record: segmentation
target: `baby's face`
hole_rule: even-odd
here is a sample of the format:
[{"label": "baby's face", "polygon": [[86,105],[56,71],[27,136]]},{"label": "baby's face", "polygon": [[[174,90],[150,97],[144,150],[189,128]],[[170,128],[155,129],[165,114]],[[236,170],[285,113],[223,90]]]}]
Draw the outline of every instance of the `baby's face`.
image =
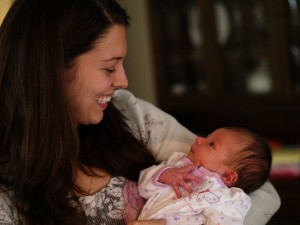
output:
[{"label": "baby's face", "polygon": [[192,146],[190,151],[187,157],[194,163],[198,163],[202,166],[211,171],[221,174],[225,172],[226,170],[231,169],[224,162],[230,159],[238,150],[240,144],[238,134],[226,129],[221,128],[216,130],[205,138],[203,137],[197,137],[197,138]]}]

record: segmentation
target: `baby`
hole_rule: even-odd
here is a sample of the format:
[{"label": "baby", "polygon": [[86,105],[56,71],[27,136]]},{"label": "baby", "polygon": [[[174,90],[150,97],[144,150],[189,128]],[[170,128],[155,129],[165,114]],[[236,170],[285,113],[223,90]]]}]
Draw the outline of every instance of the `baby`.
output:
[{"label": "baby", "polygon": [[251,205],[250,197],[246,194],[258,189],[268,178],[270,171],[272,159],[271,151],[266,141],[259,135],[244,128],[236,127],[224,127],[216,130],[205,138],[199,136],[195,141],[187,155],[180,152],[174,153],[167,161],[155,166],[146,169],[141,172],[138,189],[141,196],[148,200],[141,213],[139,219],[143,220],[150,219],[166,219],[168,225],[173,224],[228,224],[233,225],[242,223]]}]

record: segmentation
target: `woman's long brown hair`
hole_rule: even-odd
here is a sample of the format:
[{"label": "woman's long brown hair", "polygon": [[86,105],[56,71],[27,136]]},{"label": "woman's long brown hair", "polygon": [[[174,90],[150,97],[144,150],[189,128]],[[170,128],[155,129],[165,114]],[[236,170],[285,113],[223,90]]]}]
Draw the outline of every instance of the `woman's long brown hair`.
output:
[{"label": "woman's long brown hair", "polygon": [[77,57],[91,49],[96,39],[101,38],[114,23],[127,27],[129,18],[125,11],[113,0],[15,0],[0,28],[0,183],[13,192],[15,203],[23,224],[37,225],[44,224],[87,224],[82,212],[78,211],[79,204],[75,197],[71,194],[74,187],[74,178],[73,173],[74,165],[82,164],[100,168],[115,176],[121,175],[133,180],[137,179],[140,170],[154,163],[154,159],[145,146],[135,139],[126,124],[120,112],[111,104],[105,112],[103,120],[99,125],[74,127],[71,121],[70,109],[66,100],[65,91],[63,84],[66,77],[66,70],[72,68]]}]

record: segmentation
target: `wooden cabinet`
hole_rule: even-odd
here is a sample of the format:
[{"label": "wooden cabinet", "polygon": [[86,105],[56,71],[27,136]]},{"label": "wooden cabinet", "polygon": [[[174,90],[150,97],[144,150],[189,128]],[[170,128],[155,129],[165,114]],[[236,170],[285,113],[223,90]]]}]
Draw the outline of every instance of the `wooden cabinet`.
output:
[{"label": "wooden cabinet", "polygon": [[256,131],[268,138],[281,140],[285,143],[298,143],[300,139],[299,131],[300,123],[300,11],[299,1],[294,0],[153,0],[148,0],[153,53],[159,106],[176,117],[183,124],[195,132],[205,134],[221,126],[243,126]]}]

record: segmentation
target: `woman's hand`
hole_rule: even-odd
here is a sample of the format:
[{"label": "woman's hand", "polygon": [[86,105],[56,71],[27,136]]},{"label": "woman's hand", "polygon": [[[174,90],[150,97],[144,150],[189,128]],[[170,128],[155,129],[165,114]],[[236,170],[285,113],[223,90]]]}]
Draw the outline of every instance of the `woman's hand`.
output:
[{"label": "woman's hand", "polygon": [[200,178],[191,174],[190,172],[199,166],[198,164],[194,164],[186,166],[179,168],[169,168],[164,171],[163,171],[158,180],[159,182],[167,184],[173,188],[178,198],[180,198],[181,194],[179,188],[180,186],[185,189],[188,193],[192,193],[193,191],[191,187],[189,186],[187,182],[193,181],[198,183],[202,182]]},{"label": "woman's hand", "polygon": [[166,225],[166,221],[161,219],[162,220],[138,220],[132,221],[126,225]]}]

